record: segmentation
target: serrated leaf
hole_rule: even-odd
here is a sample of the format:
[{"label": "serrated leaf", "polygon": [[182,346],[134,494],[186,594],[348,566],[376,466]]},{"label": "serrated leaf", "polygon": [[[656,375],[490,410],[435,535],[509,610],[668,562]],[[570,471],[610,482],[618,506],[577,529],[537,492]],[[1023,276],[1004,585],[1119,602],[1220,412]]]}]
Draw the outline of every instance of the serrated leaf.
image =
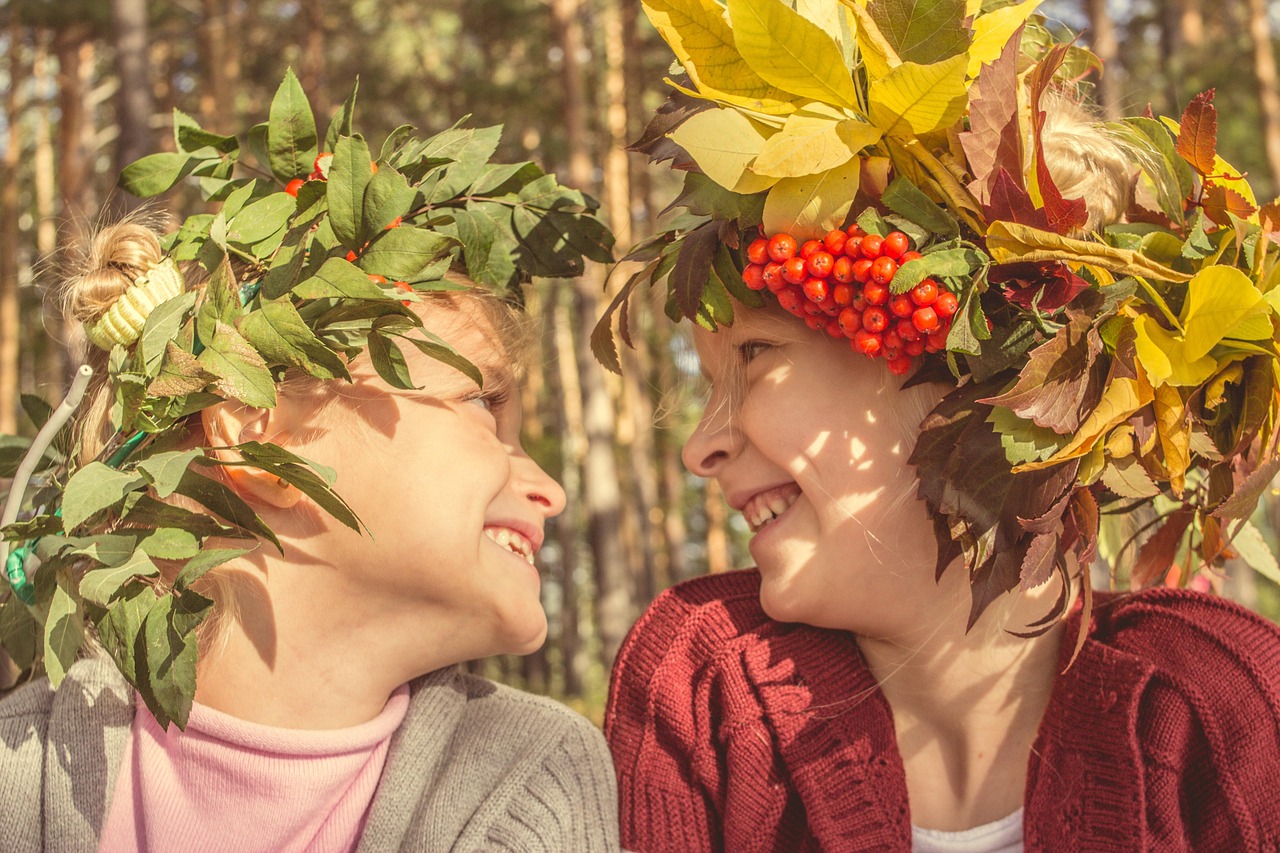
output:
[{"label": "serrated leaf", "polygon": [[969,127],[958,136],[974,179],[970,186],[978,200],[985,204],[990,198],[1000,167],[1020,187],[1024,171],[1023,142],[1018,116],[1018,66],[1021,38],[1012,36],[992,64],[983,68],[970,88]]},{"label": "serrated leaf", "polygon": [[254,548],[212,548],[202,550],[184,564],[175,581],[175,589],[182,589],[189,588],[211,570],[228,562],[253,552]]},{"label": "serrated leaf", "polygon": [[987,419],[998,435],[1007,460],[1011,466],[1050,458],[1065,442],[1062,436],[1050,429],[1036,426],[1033,422],[1018,417],[1008,408],[1001,406],[994,406]]},{"label": "serrated leaf", "polygon": [[914,184],[902,177],[897,177],[891,182],[882,195],[881,200],[886,207],[935,234],[945,238],[954,237],[959,233],[958,224],[953,216],[949,214]]},{"label": "serrated leaf", "polygon": [[385,231],[371,243],[359,260],[360,267],[368,274],[381,274],[390,281],[411,280],[431,264],[446,255],[457,244],[454,239],[435,231],[422,228],[404,226]]},{"label": "serrated leaf", "polygon": [[94,569],[86,572],[80,582],[79,590],[82,597],[87,600],[103,606],[108,606],[119,591],[134,577],[158,577],[159,569],[147,554],[138,549],[125,563],[118,566]]},{"label": "serrated leaf", "polygon": [[139,681],[138,692],[159,724],[166,729],[170,722],[176,722],[180,728],[184,726],[194,697],[197,656],[197,643],[193,631],[183,634],[175,629],[175,606],[178,600],[176,596],[166,595],[160,597],[149,610],[138,638],[142,654],[143,666],[135,665]]},{"label": "serrated leaf", "polygon": [[294,197],[279,191],[243,207],[228,223],[227,241],[231,244],[242,246],[254,246],[284,230],[297,209],[297,201]]},{"label": "serrated leaf", "polygon": [[1137,587],[1145,586],[1155,579],[1162,577],[1174,563],[1186,532],[1194,516],[1193,510],[1186,508],[1180,508],[1171,512],[1142,546],[1139,551],[1131,575],[1132,583]]},{"label": "serrated leaf", "polygon": [[246,315],[239,324],[239,331],[269,364],[284,364],[299,368],[320,379],[344,378],[350,380],[350,375],[342,357],[322,342],[305,322],[288,298],[262,302],[257,310]]},{"label": "serrated leaf", "polygon": [[159,397],[181,397],[202,390],[212,378],[191,353],[171,341],[165,344],[165,357],[158,375],[147,387],[147,395]]},{"label": "serrated leaf", "polygon": [[66,571],[58,571],[56,583],[45,621],[44,632],[44,667],[51,685],[56,689],[65,677],[67,671],[74,662],[84,639],[84,624],[78,603],[72,590],[73,582]]},{"label": "serrated leaf", "polygon": [[158,598],[150,586],[140,583],[131,585],[122,598],[106,611],[97,623],[98,639],[131,684],[137,681],[135,666],[135,643],[145,621],[146,614]]},{"label": "serrated leaf", "polygon": [[952,127],[963,115],[968,101],[965,80],[966,57],[962,54],[928,65],[906,62],[890,70],[888,74],[869,83],[868,98],[872,120],[888,135],[907,140]]},{"label": "serrated leaf", "polygon": [[298,283],[293,290],[294,295],[303,299],[325,299],[329,298],[352,299],[385,299],[389,298],[386,292],[370,280],[367,274],[346,260],[339,258],[328,258],[313,276]]},{"label": "serrated leaf", "polygon": [[195,303],[198,294],[192,290],[159,304],[148,316],[137,345],[138,357],[143,366],[145,375],[149,378],[154,378],[159,371],[167,346],[177,335],[188,313]]},{"label": "serrated leaf", "polygon": [[[232,323],[241,312],[242,307],[240,299],[238,282],[228,257],[224,254],[214,270],[204,290],[204,298],[200,312],[202,321],[206,323],[212,318],[228,324]],[[198,324],[198,331],[203,339],[212,335],[213,327],[206,329]]]},{"label": "serrated leaf", "polygon": [[1213,105],[1214,89],[1197,94],[1189,103],[1180,119],[1176,147],[1177,152],[1198,172],[1203,176],[1214,174],[1217,136],[1217,120],[1216,109]]},{"label": "serrated leaf", "polygon": [[798,112],[787,117],[782,130],[766,139],[750,167],[751,173],[776,178],[802,177],[822,172],[846,163],[857,153],[880,139],[881,133],[879,129],[861,120],[835,115],[819,115],[807,112]]},{"label": "serrated leaf", "polygon": [[1141,499],[1150,498],[1160,494],[1161,490],[1152,480],[1143,467],[1132,456],[1121,459],[1114,460],[1102,470],[1101,481],[1108,489],[1119,497],[1131,499]]},{"label": "serrated leaf", "polygon": [[1246,521],[1231,540],[1231,547],[1236,550],[1242,560],[1261,575],[1276,584],[1280,584],[1280,565],[1260,530],[1251,523]]},{"label": "serrated leaf", "polygon": [[861,163],[856,157],[843,165],[816,175],[780,180],[767,194],[763,216],[763,227],[766,233],[789,232],[798,239],[819,238],[830,230],[842,224],[859,187]]},{"label": "serrated leaf", "polygon": [[1150,402],[1150,390],[1141,387],[1133,380],[1123,377],[1113,379],[1105,390],[1096,408],[1084,419],[1072,440],[1048,460],[1024,464],[1014,470],[1019,472],[1037,470],[1085,455],[1104,434]]},{"label": "serrated leaf", "polygon": [[364,192],[362,219],[363,230],[358,239],[363,243],[371,240],[396,219],[409,213],[416,192],[403,175],[391,166],[383,166],[373,175]]},{"label": "serrated leaf", "polygon": [[358,79],[353,86],[352,91],[339,110],[332,118],[325,135],[324,150],[328,152],[333,152],[340,136],[350,136],[352,132],[352,124],[358,91]]},{"label": "serrated leaf", "polygon": [[302,86],[292,69],[288,68],[270,106],[268,128],[269,160],[272,171],[276,178],[285,182],[308,174],[317,155],[317,133],[313,114]]},{"label": "serrated leaf", "polygon": [[194,169],[198,162],[185,154],[164,152],[145,156],[125,167],[119,176],[119,184],[122,189],[140,198],[150,198],[169,190]]},{"label": "serrated leaf", "polygon": [[67,483],[63,496],[63,518],[66,529],[73,530],[98,512],[119,503],[127,493],[144,485],[145,481],[140,475],[115,470],[100,462],[89,463],[75,472]]},{"label": "serrated leaf", "polygon": [[744,61],[765,81],[789,93],[838,106],[857,109],[859,103],[857,93],[839,47],[829,35],[780,0],[728,0],[727,6],[732,26],[734,42]]},{"label": "serrated leaf", "polygon": [[918,259],[908,261],[901,266],[890,283],[891,292],[895,294],[907,292],[928,277],[957,278],[965,278],[982,268],[983,260],[974,250],[961,248],[931,252]]},{"label": "serrated leaf", "polygon": [[194,500],[227,522],[269,541],[279,549],[280,545],[274,533],[262,521],[246,502],[225,485],[188,469],[175,492]]},{"label": "serrated leaf", "polygon": [[695,320],[702,302],[703,292],[709,279],[715,252],[720,243],[714,223],[708,222],[686,235],[682,242],[669,281],[672,292],[682,316]]},{"label": "serrated leaf", "polygon": [[188,450],[164,452],[146,458],[138,463],[137,468],[147,479],[160,499],[168,498],[175,490],[192,461],[205,455],[202,447]]},{"label": "serrated leaf", "polygon": [[1280,457],[1273,457],[1260,465],[1251,473],[1244,480],[1233,492],[1230,497],[1213,510],[1213,515],[1220,519],[1248,519],[1255,509],[1260,498],[1280,472]]},{"label": "serrated leaf", "polygon": [[506,286],[517,274],[515,260],[517,243],[509,228],[500,226],[493,216],[505,217],[509,224],[510,212],[496,205],[478,204],[471,207],[454,212],[454,228],[463,248],[463,256],[469,277],[475,282],[497,286]]},{"label": "serrated leaf", "polygon": [[380,334],[370,334],[368,338],[368,350],[371,361],[378,375],[392,387],[408,390],[418,388],[413,383],[403,354],[395,342],[386,335]]},{"label": "serrated leaf", "polygon": [[233,327],[219,321],[215,325],[215,334],[198,358],[199,363],[217,378],[217,387],[225,394],[248,405],[260,408],[273,408],[276,404],[275,383],[263,358]]},{"label": "serrated leaf", "polygon": [[670,134],[670,138],[692,158],[702,172],[724,188],[738,193],[749,194],[766,189],[776,183],[776,179],[748,171],[748,165],[762,152],[767,136],[765,128],[733,108],[705,110],[692,116]]},{"label": "serrated leaf", "polygon": [[1052,575],[1058,551],[1059,535],[1055,533],[1043,533],[1035,535],[1027,546],[1025,555],[1020,568],[1019,579],[1020,587],[1025,590],[1035,589],[1047,581]]},{"label": "serrated leaf", "polygon": [[1078,429],[1087,413],[1093,410],[1099,399],[1105,378],[1096,368],[1103,343],[1091,326],[1092,317],[1077,313],[1052,338],[1033,350],[1014,387],[1007,392],[982,402],[1009,408],[1020,417],[1064,435],[1070,435]]},{"label": "serrated leaf", "polygon": [[925,65],[966,53],[971,41],[971,32],[962,24],[966,15],[965,0],[871,0],[865,8],[901,61]]}]

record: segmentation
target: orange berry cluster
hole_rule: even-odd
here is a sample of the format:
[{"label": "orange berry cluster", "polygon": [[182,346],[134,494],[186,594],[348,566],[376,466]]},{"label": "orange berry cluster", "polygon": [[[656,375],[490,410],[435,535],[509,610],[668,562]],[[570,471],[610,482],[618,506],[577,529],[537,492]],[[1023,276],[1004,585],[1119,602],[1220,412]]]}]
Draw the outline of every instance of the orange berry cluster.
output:
[{"label": "orange berry cluster", "polygon": [[898,230],[885,235],[867,234],[856,224],[845,230],[832,230],[821,240],[810,240],[801,244],[785,231],[754,240],[747,248],[748,263],[741,277],[750,290],[769,290],[784,309],[803,319],[811,329],[824,331],[833,338],[846,337],[853,349],[868,356],[885,358],[890,371],[902,375],[910,370],[913,357],[945,349],[946,339],[958,306],[957,296],[927,277],[907,293],[892,295],[890,285],[900,265],[922,256],[911,249],[909,237]]}]

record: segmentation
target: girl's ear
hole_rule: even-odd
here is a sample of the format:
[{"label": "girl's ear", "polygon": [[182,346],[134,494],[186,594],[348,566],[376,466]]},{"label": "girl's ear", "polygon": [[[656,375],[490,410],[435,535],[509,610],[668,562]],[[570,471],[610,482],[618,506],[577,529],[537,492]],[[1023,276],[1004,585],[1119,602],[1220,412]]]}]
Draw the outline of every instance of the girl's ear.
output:
[{"label": "girl's ear", "polygon": [[[207,408],[201,411],[202,426],[207,446],[222,447],[240,444],[248,441],[279,438],[287,434],[272,426],[276,411],[269,409],[261,409],[227,402]],[[302,497],[302,493],[278,476],[258,468],[246,465],[227,465],[221,467],[232,489],[249,502],[285,509],[293,508]],[[230,461],[236,457],[234,451],[215,451],[213,456]]]}]

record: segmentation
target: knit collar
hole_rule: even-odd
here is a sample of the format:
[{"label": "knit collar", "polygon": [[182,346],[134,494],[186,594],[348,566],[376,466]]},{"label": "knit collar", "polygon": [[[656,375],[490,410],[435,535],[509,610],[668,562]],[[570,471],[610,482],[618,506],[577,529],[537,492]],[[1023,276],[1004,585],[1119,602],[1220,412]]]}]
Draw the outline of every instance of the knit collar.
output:
[{"label": "knit collar", "polygon": [[[788,642],[780,635],[776,654],[767,662],[748,664],[762,707],[811,828],[819,826],[822,848],[855,851],[910,850],[911,834],[905,771],[896,739],[893,714],[852,634],[832,631],[829,643]],[[1101,643],[1091,634],[1068,670],[1081,613],[1077,607],[1066,628],[1057,677],[1032,750],[1024,802],[1027,849],[1036,849],[1038,837],[1075,837],[1085,849],[1093,839],[1109,849],[1141,849],[1140,824],[1133,816],[1143,811],[1142,760],[1136,729],[1137,706],[1153,669],[1141,659]],[[1099,607],[1111,599],[1102,595]]]}]

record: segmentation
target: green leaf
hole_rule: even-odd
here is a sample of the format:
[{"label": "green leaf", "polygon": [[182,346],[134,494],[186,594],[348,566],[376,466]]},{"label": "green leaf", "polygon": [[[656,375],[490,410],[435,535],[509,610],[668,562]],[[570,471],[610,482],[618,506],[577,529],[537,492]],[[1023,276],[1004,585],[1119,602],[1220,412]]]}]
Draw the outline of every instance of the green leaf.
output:
[{"label": "green leaf", "polygon": [[193,117],[175,108],[173,112],[174,116],[174,140],[178,152],[195,153],[202,149],[211,148],[218,153],[234,157],[239,151],[239,143],[235,136],[225,136],[202,129]]},{"label": "green leaf", "polygon": [[[463,257],[467,267],[468,276],[477,283],[504,286],[517,275],[515,260],[518,245],[510,229],[510,212],[496,205],[476,205],[467,209],[454,211],[454,227],[457,236],[464,249]],[[492,214],[506,217],[505,227],[496,222]]]},{"label": "green leaf", "polygon": [[140,540],[138,550],[143,551],[154,559],[167,560],[176,560],[187,559],[196,555],[200,549],[200,544],[193,533],[186,530],[175,528],[159,528],[148,534]]},{"label": "green leaf", "polygon": [[1065,444],[1064,438],[1052,430],[1037,426],[1029,420],[1024,420],[1005,407],[993,407],[988,415],[987,420],[998,435],[1007,460],[1011,466],[1048,459]]},{"label": "green leaf", "polygon": [[501,125],[484,128],[446,131],[424,144],[422,155],[435,157],[446,156],[455,161],[445,168],[443,176],[432,191],[429,202],[438,203],[453,198],[469,188],[489,167],[489,159],[497,148],[501,134]]},{"label": "green leaf", "polygon": [[302,492],[333,517],[353,530],[360,532],[361,522],[347,503],[331,489],[331,480],[311,470],[311,464],[277,445],[247,442],[237,447],[243,458],[248,462],[282,479]]},{"label": "green leaf", "polygon": [[201,390],[206,387],[213,377],[200,365],[195,356],[172,341],[165,343],[165,357],[158,375],[147,387],[147,393],[152,396],[161,397],[181,397]]},{"label": "green leaf", "polygon": [[169,722],[176,722],[180,728],[184,726],[194,697],[197,656],[197,644],[193,629],[182,634],[174,625],[183,615],[178,607],[179,597],[165,594],[149,609],[139,640],[144,643],[142,654],[145,664],[137,673],[139,677],[139,693],[158,722],[165,728]]},{"label": "green leaf", "polygon": [[352,123],[358,91],[358,79],[350,95],[339,110],[333,117],[328,127],[325,135],[324,150],[331,153],[335,150],[340,136],[350,136],[352,132]]},{"label": "green leaf", "polygon": [[184,589],[189,588],[211,570],[228,562],[253,552],[255,548],[228,548],[204,549],[187,561],[175,580],[175,589]]},{"label": "green leaf", "polygon": [[327,196],[330,212],[330,223],[336,236],[345,248],[359,252],[365,243],[361,236],[366,231],[363,219],[365,190],[372,177],[370,153],[363,138],[358,136],[340,138],[336,145],[327,183]]},{"label": "green leaf", "polygon": [[718,220],[737,221],[740,226],[747,227],[761,223],[765,198],[763,193],[744,195],[727,190],[701,173],[691,171],[685,175],[683,189],[677,198],[669,205],[668,209],[683,206],[695,215],[711,217]]},{"label": "green leaf", "polygon": [[147,479],[160,499],[168,498],[175,490],[193,460],[205,456],[202,447],[188,450],[164,452],[150,456],[138,463],[137,468]]},{"label": "green leaf", "polygon": [[315,275],[299,283],[293,290],[294,295],[304,299],[325,299],[330,298],[353,299],[389,299],[387,292],[371,281],[368,275],[350,263],[340,258],[330,258],[316,271]]},{"label": "green leaf", "polygon": [[257,310],[246,315],[239,324],[239,331],[269,364],[283,364],[296,367],[320,379],[344,378],[350,380],[350,375],[342,358],[320,340],[306,323],[288,298],[275,301],[263,301]]},{"label": "green leaf", "polygon": [[122,598],[113,604],[96,623],[100,642],[119,667],[122,674],[133,684],[138,681],[135,666],[135,644],[145,621],[146,615],[158,598],[150,586],[140,582],[131,585]]},{"label": "green leaf", "polygon": [[398,217],[408,214],[416,192],[403,175],[387,164],[381,167],[372,177],[365,189],[361,215],[362,229],[358,239],[362,244],[371,240]]},{"label": "green leaf", "polygon": [[225,394],[248,405],[260,408],[273,408],[276,404],[275,384],[263,357],[232,327],[218,320],[215,327],[215,334],[198,358],[201,365],[217,378],[217,387]]},{"label": "green leaf", "polygon": [[43,427],[55,411],[53,407],[43,398],[36,394],[20,394],[20,405],[32,424],[37,430]]},{"label": "green leaf", "polygon": [[137,548],[138,535],[118,534],[101,534],[85,537],[66,537],[60,544],[55,540],[52,544],[53,551],[62,553],[64,548],[69,548],[70,555],[86,557],[104,566],[117,566],[128,560]]},{"label": "green leaf", "polygon": [[304,91],[294,71],[290,67],[274,96],[269,110],[268,133],[269,154],[271,169],[276,178],[284,182],[308,174],[317,155],[317,133],[313,114]]},{"label": "green leaf", "polygon": [[383,275],[388,281],[409,280],[438,259],[446,255],[457,241],[435,231],[415,227],[404,226],[384,231],[369,246],[360,259],[360,266],[366,273]]},{"label": "green leaf", "polygon": [[401,337],[413,345],[424,354],[460,371],[474,382],[479,387],[483,387],[483,377],[477,367],[441,338],[425,329],[419,329],[420,333],[426,336],[427,340],[422,340],[406,335]]},{"label": "green leaf", "polygon": [[413,383],[403,354],[397,345],[387,335],[371,333],[368,338],[368,351],[375,370],[383,380],[393,387],[408,390],[417,388]]},{"label": "green leaf", "polygon": [[736,46],[744,61],[765,81],[792,94],[838,106],[857,109],[859,103],[857,93],[839,47],[829,35],[780,0],[728,0],[727,5]]},{"label": "green leaf", "polygon": [[960,296],[958,309],[946,342],[948,350],[977,357],[981,352],[981,342],[989,338],[990,333],[986,326],[986,319],[982,310],[976,287],[969,287]]},{"label": "green leaf", "polygon": [[742,274],[735,263],[730,249],[722,242],[717,249],[713,261],[713,271],[715,275],[730,294],[739,302],[746,306],[756,308],[763,307],[765,301],[761,293],[748,289],[742,279]]},{"label": "green leaf", "polygon": [[311,220],[304,220],[289,230],[272,260],[271,266],[262,279],[261,296],[267,300],[276,299],[288,293],[297,282],[307,258],[307,249],[311,242]]},{"label": "green leaf", "polygon": [[147,318],[137,345],[138,357],[144,368],[144,374],[149,378],[154,378],[159,371],[168,343],[176,337],[183,323],[196,301],[197,292],[189,291],[166,301],[154,309]]},{"label": "green leaf", "polygon": [[958,236],[959,230],[957,220],[937,204],[913,183],[903,177],[897,177],[888,186],[882,196],[882,202],[891,210],[922,226],[934,234],[947,238]]},{"label": "green leaf", "polygon": [[931,252],[918,259],[908,261],[901,266],[891,282],[891,291],[896,294],[908,292],[926,278],[930,277],[953,278],[965,278],[982,267],[982,258],[974,250],[963,248]]},{"label": "green leaf", "polygon": [[51,685],[55,688],[59,686],[77,656],[84,638],[84,622],[72,586],[73,582],[66,571],[58,571],[56,584],[45,622],[44,639],[44,666]]},{"label": "green leaf", "polygon": [[119,184],[124,190],[138,197],[146,198],[153,197],[169,190],[191,171],[198,162],[185,154],[166,152],[148,155],[126,166],[120,175]]},{"label": "green leaf", "polygon": [[871,0],[866,9],[901,60],[925,65],[965,53],[973,35],[962,23],[966,15],[966,0]]},{"label": "green leaf", "polygon": [[161,572],[148,555],[139,549],[124,563],[118,566],[94,569],[86,572],[80,582],[79,591],[84,599],[107,607],[128,581],[136,577],[158,577]]},{"label": "green leaf", "polygon": [[15,595],[7,595],[0,603],[0,646],[19,670],[26,670],[34,664],[43,646],[43,628],[36,621],[27,605]]},{"label": "green leaf", "polygon": [[274,534],[244,500],[222,483],[212,480],[189,469],[183,476],[175,493],[191,498],[227,522],[269,541],[280,550],[280,545]]},{"label": "green leaf", "polygon": [[67,483],[63,496],[63,517],[66,528],[71,530],[81,525],[96,513],[113,506],[123,500],[126,494],[144,485],[145,481],[140,475],[115,470],[100,462],[89,463],[75,472]]},{"label": "green leaf", "polygon": [[1245,522],[1231,541],[1231,545],[1239,554],[1242,560],[1261,575],[1276,584],[1280,584],[1280,565],[1261,532],[1251,522]]},{"label": "green leaf", "polygon": [[[237,279],[227,256],[223,255],[204,290],[205,300],[201,307],[200,316],[197,325],[197,331],[205,341],[214,334],[212,320],[230,324],[240,315],[242,310]],[[203,320],[207,327],[201,325],[199,320]]]},{"label": "green leaf", "polygon": [[229,243],[241,246],[253,246],[262,242],[284,230],[297,208],[297,200],[287,193],[279,192],[267,196],[243,208],[229,222],[227,237]]}]

